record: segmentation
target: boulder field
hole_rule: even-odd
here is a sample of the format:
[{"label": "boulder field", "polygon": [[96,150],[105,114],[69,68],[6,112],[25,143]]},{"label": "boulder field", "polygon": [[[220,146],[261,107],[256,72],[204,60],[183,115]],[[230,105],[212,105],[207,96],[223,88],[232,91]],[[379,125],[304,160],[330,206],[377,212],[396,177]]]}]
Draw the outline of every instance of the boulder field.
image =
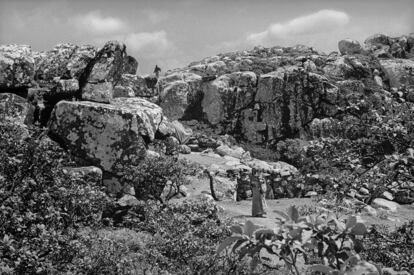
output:
[{"label": "boulder field", "polygon": [[[138,65],[137,60],[127,54],[126,45],[117,41],[109,41],[99,49],[89,45],[60,44],[46,52],[36,52],[26,45],[0,45],[0,118],[27,125],[34,124],[47,127],[49,136],[74,155],[112,175],[121,175],[126,165],[137,165],[148,153],[148,148],[158,138],[181,146],[179,151],[187,153],[208,148],[214,149],[218,161],[224,159],[229,166],[264,167],[289,167],[290,174],[294,174],[295,168],[283,163],[267,163],[246,157],[240,147],[229,148],[229,143],[218,143],[210,138],[196,138],[190,128],[186,129],[179,121],[188,126],[206,125],[216,133],[222,136],[226,134],[244,142],[261,145],[269,145],[288,138],[298,138],[305,139],[328,134],[334,121],[343,119],[347,109],[361,102],[375,102],[381,104],[394,97],[401,101],[414,101],[414,33],[394,38],[383,35],[375,35],[366,39],[364,43],[349,39],[339,41],[338,46],[339,51],[326,54],[302,45],[291,47],[256,47],[252,50],[224,53],[202,59],[182,68],[171,70],[159,76],[140,76],[136,74]],[[283,169],[275,168],[279,178]]]}]

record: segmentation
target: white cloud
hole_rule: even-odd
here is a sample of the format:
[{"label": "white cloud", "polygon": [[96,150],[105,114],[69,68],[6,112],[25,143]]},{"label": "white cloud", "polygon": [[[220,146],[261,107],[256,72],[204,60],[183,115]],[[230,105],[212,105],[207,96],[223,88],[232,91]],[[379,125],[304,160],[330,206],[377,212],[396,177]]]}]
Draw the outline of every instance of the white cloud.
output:
[{"label": "white cloud", "polygon": [[68,21],[72,24],[80,31],[84,32],[88,32],[94,34],[99,34],[97,35],[106,34],[117,33],[122,32],[128,29],[126,24],[122,20],[118,18],[109,16],[105,17],[98,11],[91,11],[89,13],[73,17]]},{"label": "white cloud", "polygon": [[160,11],[151,9],[147,9],[142,11],[143,13],[146,17],[152,24],[156,24],[166,20],[170,17],[169,13],[165,11]]},{"label": "white cloud", "polygon": [[265,31],[256,33],[249,34],[247,37],[247,42],[257,45],[258,44],[271,44],[280,40],[284,40],[296,35],[296,37],[304,35],[326,33],[343,27],[348,24],[350,20],[349,16],[345,12],[332,10],[320,10],[320,11],[307,15],[295,18],[289,21],[282,23],[275,23],[270,25]]},{"label": "white cloud", "polygon": [[163,30],[159,31],[151,32],[133,32],[122,34],[118,34],[103,36],[98,37],[93,40],[97,45],[102,45],[106,42],[110,40],[117,40],[126,44],[128,54],[132,54],[140,59],[141,57],[152,58],[160,58],[172,55],[177,49],[174,45],[168,38],[167,33]]},{"label": "white cloud", "polygon": [[124,40],[128,48],[134,51],[140,52],[141,51],[159,53],[157,54],[163,53],[168,50],[171,45],[171,43],[168,39],[165,31],[158,31],[156,32],[148,32],[130,33],[125,36]]}]

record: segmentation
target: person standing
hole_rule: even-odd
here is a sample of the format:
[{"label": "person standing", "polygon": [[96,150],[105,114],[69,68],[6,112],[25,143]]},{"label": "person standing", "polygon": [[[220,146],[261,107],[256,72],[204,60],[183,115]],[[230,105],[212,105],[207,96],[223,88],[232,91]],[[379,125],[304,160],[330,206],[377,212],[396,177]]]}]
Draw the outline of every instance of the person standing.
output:
[{"label": "person standing", "polygon": [[255,217],[263,217],[266,213],[264,209],[265,205],[265,197],[264,199],[266,192],[266,183],[262,174],[262,173],[257,170],[258,169],[253,168],[252,171],[251,177],[252,197],[252,216]]}]

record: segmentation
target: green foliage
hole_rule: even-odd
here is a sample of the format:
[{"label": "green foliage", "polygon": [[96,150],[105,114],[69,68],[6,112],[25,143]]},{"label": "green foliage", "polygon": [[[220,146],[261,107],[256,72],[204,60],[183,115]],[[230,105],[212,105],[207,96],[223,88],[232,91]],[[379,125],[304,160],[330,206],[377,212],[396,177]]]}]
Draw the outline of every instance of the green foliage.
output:
[{"label": "green foliage", "polygon": [[235,264],[223,257],[215,257],[216,245],[230,235],[229,226],[229,221],[219,219],[219,209],[217,205],[208,201],[201,202],[191,201],[186,201],[180,204],[176,203],[160,204],[148,201],[139,206],[134,207],[125,218],[123,225],[136,231],[146,232],[153,236],[153,239],[147,243],[145,255],[145,261],[153,266],[157,266],[174,274],[215,274],[221,270],[228,270],[231,268],[237,268]]},{"label": "green foliage", "polygon": [[162,198],[162,194],[166,186],[169,185],[171,190],[178,192],[180,186],[186,183],[185,174],[189,171],[185,162],[186,161],[178,160],[174,157],[168,156],[159,156],[155,157],[147,157],[136,167],[128,167],[122,180],[123,184],[128,184],[134,187],[138,199],[155,199],[162,202],[166,199],[170,199],[168,195],[164,198]]},{"label": "green foliage", "polygon": [[414,242],[413,238],[414,234],[414,221],[410,221],[393,231],[386,228],[375,226],[363,240],[365,250],[360,254],[371,261],[387,267],[392,267],[396,270],[403,270],[413,272],[414,270]]},{"label": "green foliage", "polygon": [[[340,270],[343,274],[358,265],[366,264],[358,258],[357,253],[362,250],[362,243],[359,237],[364,235],[367,231],[366,226],[358,220],[356,216],[349,216],[346,220],[341,220],[330,214],[322,214],[306,216],[300,216],[298,211],[293,205],[286,212],[275,211],[279,216],[276,227],[272,230],[260,228],[249,221],[246,222],[243,228],[239,226],[232,226],[231,228],[233,235],[222,242],[217,251],[217,254],[221,254],[224,250],[229,249],[240,258],[249,256],[256,260],[251,262],[251,269],[254,270],[259,263],[268,267],[279,269],[283,266],[287,267],[292,274],[301,274],[298,265],[298,260],[300,256],[308,263],[308,254],[316,253],[325,265],[313,267],[314,270],[328,274],[335,270]],[[360,273],[347,273],[345,274],[358,274]]]},{"label": "green foliage", "polygon": [[100,216],[108,200],[101,187],[88,183],[83,184],[77,180],[69,178],[62,171],[62,167],[73,164],[69,157],[53,142],[40,132],[33,132],[31,138],[20,140],[14,133],[21,130],[20,126],[5,124],[0,124],[0,150],[2,157],[0,164],[0,257],[3,265],[2,269],[9,269],[18,274],[32,274],[56,271],[62,268],[77,255],[76,241],[77,237],[75,231],[80,226],[93,226],[99,223]]}]

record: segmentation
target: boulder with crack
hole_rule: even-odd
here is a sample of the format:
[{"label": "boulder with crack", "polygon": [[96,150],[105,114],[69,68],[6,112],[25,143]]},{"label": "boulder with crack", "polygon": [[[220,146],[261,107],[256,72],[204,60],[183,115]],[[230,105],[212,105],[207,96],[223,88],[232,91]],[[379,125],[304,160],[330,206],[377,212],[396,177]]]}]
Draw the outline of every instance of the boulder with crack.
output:
[{"label": "boulder with crack", "polygon": [[114,88],[121,79],[125,64],[124,64],[126,56],[126,46],[118,41],[110,41],[105,44],[103,48],[99,50],[94,59],[90,62],[79,80],[82,92],[82,98],[85,100],[108,103],[113,99]]},{"label": "boulder with crack", "polygon": [[105,171],[120,175],[123,171],[125,166],[132,165],[138,165],[145,156],[146,152],[147,143],[154,139],[155,134],[162,119],[162,109],[156,105],[143,99],[135,98],[119,98],[112,101],[111,104],[105,104],[85,101],[81,102],[75,102],[61,101],[55,107],[49,125],[49,134],[63,146],[70,150],[72,154],[87,161],[92,165],[100,167]]}]

